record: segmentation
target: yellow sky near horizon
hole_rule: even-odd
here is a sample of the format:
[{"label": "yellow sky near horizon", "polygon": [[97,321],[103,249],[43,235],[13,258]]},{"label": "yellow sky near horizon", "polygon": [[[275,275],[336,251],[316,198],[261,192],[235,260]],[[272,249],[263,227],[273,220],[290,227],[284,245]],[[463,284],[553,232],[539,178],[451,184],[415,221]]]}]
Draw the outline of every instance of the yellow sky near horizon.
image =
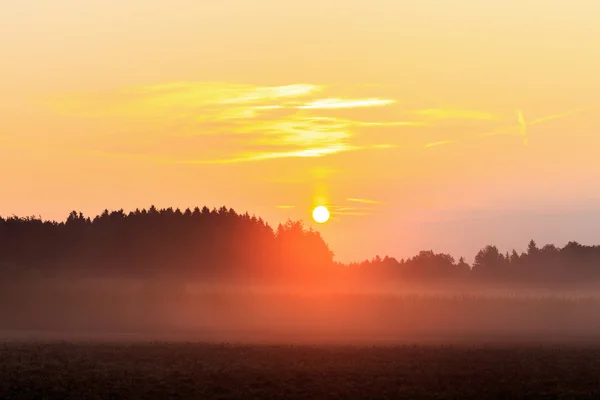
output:
[{"label": "yellow sky near horizon", "polygon": [[520,248],[529,238],[561,244],[568,239],[593,242],[600,232],[600,191],[595,184],[600,176],[598,127],[600,122],[600,24],[600,3],[591,0],[421,1],[316,1],[127,1],[24,0],[0,7],[0,150],[0,215],[39,215],[62,220],[72,208],[91,214],[108,209],[165,206],[226,205],[263,216],[274,225],[288,218],[310,220],[310,208],[321,202],[330,205],[333,220],[317,227],[343,261],[381,254],[408,256],[423,248],[468,256],[487,243]]}]

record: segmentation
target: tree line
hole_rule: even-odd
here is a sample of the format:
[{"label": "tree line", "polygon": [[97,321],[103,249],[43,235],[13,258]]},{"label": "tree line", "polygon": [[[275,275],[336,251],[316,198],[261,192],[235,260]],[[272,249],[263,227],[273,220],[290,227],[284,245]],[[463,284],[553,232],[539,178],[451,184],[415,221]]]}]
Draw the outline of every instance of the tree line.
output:
[{"label": "tree line", "polygon": [[423,251],[411,258],[398,260],[392,257],[378,257],[358,263],[342,264],[334,261],[334,254],[317,231],[305,228],[302,222],[289,220],[274,229],[262,219],[224,207],[210,209],[206,207],[183,210],[170,208],[157,209],[153,206],[148,209],[137,210],[127,213],[121,210],[111,212],[107,210],[92,219],[74,210],[63,222],[44,220],[38,217],[0,217],[0,274],[5,280],[29,274],[54,276],[64,274],[79,276],[144,278],[170,276],[202,281],[275,282],[307,283],[341,278],[374,283],[398,283],[419,282],[424,284],[482,282],[552,286],[593,282],[600,279],[600,246],[586,246],[572,241],[561,248],[549,244],[540,248],[532,239],[526,252],[500,252],[496,246],[489,245],[477,252],[472,267],[462,257],[457,260],[448,254]]},{"label": "tree line", "polygon": [[79,276],[140,277],[181,276],[190,279],[300,279],[314,268],[322,268],[332,264],[333,254],[318,232],[304,227],[301,222],[288,221],[274,229],[262,219],[248,214],[239,214],[225,207],[209,209],[207,207],[182,210],[170,208],[159,209],[152,207],[127,213],[122,210],[104,212],[92,219],[73,210],[64,222],[49,221],[36,217],[19,218],[14,216],[6,219],[0,218],[0,268],[6,273],[18,274],[23,271],[48,275],[66,273]]}]

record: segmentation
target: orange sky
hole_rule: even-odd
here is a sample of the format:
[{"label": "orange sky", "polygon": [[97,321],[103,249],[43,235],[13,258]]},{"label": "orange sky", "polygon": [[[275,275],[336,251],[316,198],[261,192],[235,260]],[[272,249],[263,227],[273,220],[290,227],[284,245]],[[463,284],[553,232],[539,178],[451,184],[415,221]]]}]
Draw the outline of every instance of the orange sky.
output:
[{"label": "orange sky", "polygon": [[333,220],[318,227],[341,261],[387,254],[403,258],[426,248],[470,257],[488,242],[504,248],[523,248],[529,238],[561,245],[570,239],[600,244],[600,138],[597,134],[600,121],[600,46],[600,3],[590,0],[420,1],[228,0],[210,3],[196,0],[130,1],[24,0],[3,5],[0,14],[0,136],[1,158],[0,215],[36,215],[63,220],[72,208],[94,215],[105,208],[216,206],[226,205],[265,217],[273,226],[289,217],[310,222],[311,207],[323,203],[331,207]]}]

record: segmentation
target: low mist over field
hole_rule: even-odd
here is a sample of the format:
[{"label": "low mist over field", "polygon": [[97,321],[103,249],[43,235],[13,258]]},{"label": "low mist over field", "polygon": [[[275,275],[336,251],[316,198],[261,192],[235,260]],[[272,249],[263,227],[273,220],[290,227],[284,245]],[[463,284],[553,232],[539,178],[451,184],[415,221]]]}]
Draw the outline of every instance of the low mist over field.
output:
[{"label": "low mist over field", "polygon": [[251,342],[376,342],[437,341],[591,341],[600,335],[599,271],[595,266],[600,259],[600,247],[583,246],[573,242],[561,249],[550,245],[540,248],[531,240],[527,252],[503,255],[495,246],[487,246],[476,255],[472,266],[447,254],[424,251],[409,259],[375,258],[360,263],[342,264],[334,261],[334,254],[317,232],[291,220],[273,230],[264,220],[224,208],[213,210],[150,209],[128,213],[108,211],[92,220],[73,212],[65,223],[15,217],[0,221],[0,273],[2,277],[0,296],[0,329],[9,337],[111,337],[162,338],[197,340]]},{"label": "low mist over field", "polygon": [[596,343],[600,334],[600,298],[587,293],[511,290],[468,288],[437,290],[362,291],[342,288],[326,288],[258,286],[192,285],[166,280],[122,281],[117,280],[40,278],[34,281],[8,284],[0,295],[0,337],[22,340],[37,339],[69,340],[73,339],[114,340],[170,340],[255,343],[345,343],[365,344],[392,343],[530,343],[575,342]]}]

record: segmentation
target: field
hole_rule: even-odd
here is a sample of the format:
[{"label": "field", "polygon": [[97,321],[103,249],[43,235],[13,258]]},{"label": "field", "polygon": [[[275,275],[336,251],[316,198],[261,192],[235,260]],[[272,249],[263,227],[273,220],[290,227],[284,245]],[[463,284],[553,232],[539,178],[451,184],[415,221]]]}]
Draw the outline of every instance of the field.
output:
[{"label": "field", "polygon": [[600,347],[518,346],[438,346],[416,345],[366,347],[350,346],[309,346],[206,344],[153,342],[125,343],[25,342],[9,341],[0,346],[0,398],[5,400],[28,399],[345,399],[531,399],[600,399]]},{"label": "field", "polygon": [[596,399],[600,398],[600,298],[588,295],[538,295],[424,294],[309,293],[220,291],[183,293],[175,291],[137,292],[128,287],[119,292],[112,284],[106,289],[78,284],[67,287],[41,285],[18,287],[0,293],[0,400],[25,399],[303,399],[315,400],[328,399]]}]

